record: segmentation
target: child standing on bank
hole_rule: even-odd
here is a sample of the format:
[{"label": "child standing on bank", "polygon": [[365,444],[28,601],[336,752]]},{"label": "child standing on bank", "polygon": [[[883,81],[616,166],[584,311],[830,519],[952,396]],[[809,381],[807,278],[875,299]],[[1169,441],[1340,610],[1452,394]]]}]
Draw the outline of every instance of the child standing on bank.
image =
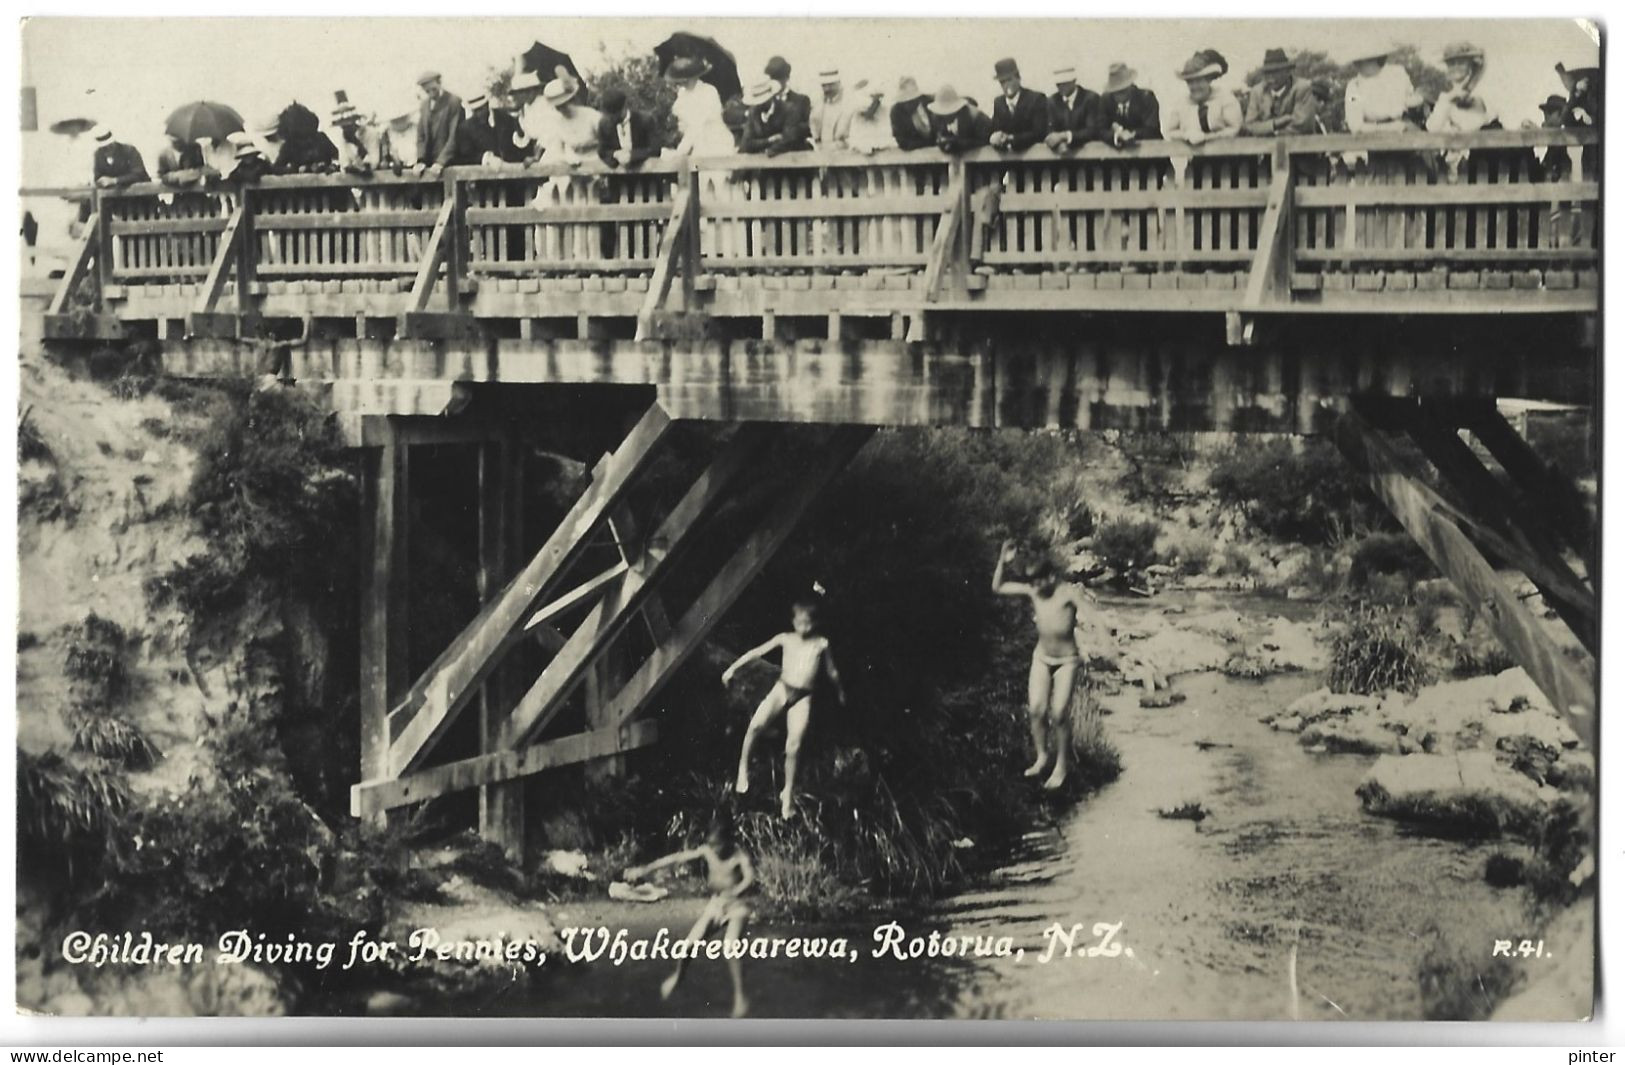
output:
[{"label": "child standing on bank", "polygon": [[[726,813],[719,813],[710,826],[705,842],[698,847],[673,853],[645,865],[628,868],[623,875],[627,882],[634,882],[660,869],[703,859],[706,863],[708,883],[713,894],[686,938],[701,942],[716,933],[721,932],[725,946],[739,942],[750,915],[749,904],[741,897],[754,883],[754,871],[749,856],[736,845],[732,821]],[[746,1016],[749,1005],[742,986],[742,963],[739,957],[726,957],[734,992],[733,1017]],[[669,999],[681,982],[689,959],[686,953],[676,963],[675,969],[661,985],[661,999]]]},{"label": "child standing on bank", "polygon": [[800,746],[810,719],[817,677],[822,673],[832,683],[837,701],[844,706],[846,698],[832,658],[828,639],[817,632],[822,590],[814,585],[814,594],[798,599],[793,606],[792,629],[741,655],[721,676],[726,687],[741,667],[778,649],[782,652],[781,676],[756,709],[744,736],[735,788],[740,795],[749,792],[749,757],[760,732],[782,715],[786,718],[785,781],[781,796],[781,816],[788,821],[793,815],[793,798]]}]

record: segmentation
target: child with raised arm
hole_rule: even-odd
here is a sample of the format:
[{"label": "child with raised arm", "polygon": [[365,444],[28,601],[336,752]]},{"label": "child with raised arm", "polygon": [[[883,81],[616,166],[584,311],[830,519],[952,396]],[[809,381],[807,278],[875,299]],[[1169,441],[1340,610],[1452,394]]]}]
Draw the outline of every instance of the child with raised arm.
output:
[{"label": "child with raised arm", "polygon": [[[754,883],[754,871],[749,856],[736,845],[732,821],[726,813],[719,813],[711,824],[705,842],[698,847],[673,853],[645,865],[628,868],[623,875],[627,882],[634,882],[660,869],[703,859],[706,864],[708,882],[713,894],[686,938],[702,942],[717,931],[722,933],[725,946],[739,941],[750,914],[749,904],[741,897]],[[734,992],[733,1017],[746,1016],[749,1005],[742,986],[742,963],[739,957],[726,957]],[[681,982],[690,957],[686,954],[676,962],[676,968],[661,985],[661,999],[669,999]]]},{"label": "child with raised arm", "polygon": [[781,796],[781,816],[788,821],[793,815],[793,798],[800,746],[810,719],[815,684],[821,672],[831,682],[838,702],[844,706],[846,699],[830,650],[829,639],[817,634],[820,594],[815,585],[815,594],[798,599],[793,606],[792,629],[743,654],[723,672],[722,683],[727,686],[741,667],[778,649],[782,652],[781,676],[758,706],[745,732],[738,768],[736,790],[741,795],[749,790],[749,757],[760,732],[782,715],[786,718],[785,781]]},{"label": "child with raised arm", "polygon": [[1052,790],[1062,787],[1068,774],[1071,751],[1071,705],[1083,658],[1075,632],[1078,627],[1079,612],[1085,601],[1095,602],[1094,596],[1078,585],[1061,582],[1054,563],[1045,557],[1033,568],[1029,582],[1006,581],[1004,568],[1018,557],[1014,542],[1004,541],[993,576],[992,587],[996,594],[1028,598],[1031,604],[1038,635],[1029,676],[1028,713],[1036,760],[1023,774],[1032,779],[1043,773],[1053,757],[1054,767],[1043,787]]}]

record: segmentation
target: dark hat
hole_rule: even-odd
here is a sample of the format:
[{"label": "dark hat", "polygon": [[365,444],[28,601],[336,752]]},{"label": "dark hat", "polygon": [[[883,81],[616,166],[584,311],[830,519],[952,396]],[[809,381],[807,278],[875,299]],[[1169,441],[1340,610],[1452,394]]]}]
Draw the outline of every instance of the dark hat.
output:
[{"label": "dark hat", "polygon": [[783,83],[789,80],[792,68],[788,61],[781,56],[774,56],[769,59],[764,69],[764,73],[768,78]]},{"label": "dark hat", "polygon": [[1540,105],[1540,110],[1544,113],[1550,113],[1556,111],[1561,111],[1565,109],[1567,105],[1567,101],[1564,97],[1554,94],[1548,96],[1544,102]]},{"label": "dark hat", "polygon": [[670,64],[665,73],[665,77],[671,80],[686,80],[702,77],[711,70],[710,64],[699,58],[687,56],[679,56]]},{"label": "dark hat", "polygon": [[1284,49],[1280,48],[1271,48],[1266,51],[1261,69],[1266,73],[1295,67],[1294,61],[1288,58]]},{"label": "dark hat", "polygon": [[627,105],[627,94],[624,89],[616,87],[604,90],[600,96],[600,110],[605,113],[617,114]]},{"label": "dark hat", "polygon": [[1016,61],[1012,58],[1007,57],[996,61],[994,72],[996,81],[1012,77],[1020,78],[1020,73]]},{"label": "dark hat", "polygon": [[335,124],[340,124],[347,120],[358,117],[357,108],[349,101],[346,90],[338,90],[334,92],[335,100],[335,105],[332,115],[332,119]]},{"label": "dark hat", "polygon": [[1201,51],[1192,55],[1177,72],[1178,77],[1187,81],[1220,77],[1226,70],[1222,60],[1215,60],[1216,53]]},{"label": "dark hat", "polygon": [[1568,67],[1560,61],[1554,68],[1566,86],[1572,90],[1573,84],[1577,79],[1586,78],[1595,78],[1600,68],[1592,66]]}]

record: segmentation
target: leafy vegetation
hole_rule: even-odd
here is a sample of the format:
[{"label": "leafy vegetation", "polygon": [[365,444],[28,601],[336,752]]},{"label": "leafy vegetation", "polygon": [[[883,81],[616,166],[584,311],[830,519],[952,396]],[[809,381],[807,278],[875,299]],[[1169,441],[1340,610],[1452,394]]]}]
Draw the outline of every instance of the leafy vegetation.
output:
[{"label": "leafy vegetation", "polygon": [[1283,440],[1241,443],[1215,461],[1208,483],[1222,504],[1240,509],[1258,529],[1271,537],[1310,545],[1327,544],[1353,529],[1384,526],[1389,521],[1366,487],[1330,443],[1319,439],[1302,440],[1300,449]]},{"label": "leafy vegetation", "polygon": [[1398,691],[1414,694],[1430,680],[1426,646],[1413,619],[1397,609],[1357,603],[1344,630],[1333,638],[1327,684],[1333,692],[1365,694]]},{"label": "leafy vegetation", "polygon": [[1121,572],[1141,570],[1157,561],[1156,543],[1162,527],[1154,521],[1137,521],[1129,518],[1119,517],[1106,522],[1097,530],[1093,542],[1093,550],[1105,564]]},{"label": "leafy vegetation", "polygon": [[[1295,64],[1294,74],[1313,83],[1323,83],[1330,91],[1321,109],[1321,117],[1329,130],[1345,131],[1344,92],[1347,83],[1355,74],[1354,65],[1336,62],[1325,51],[1292,49],[1289,53]],[[1435,100],[1449,82],[1443,69],[1424,60],[1415,45],[1405,45],[1398,48],[1387,61],[1403,66],[1415,89],[1429,102]],[[1251,86],[1263,80],[1262,68],[1254,68],[1247,74],[1246,85]]]}]

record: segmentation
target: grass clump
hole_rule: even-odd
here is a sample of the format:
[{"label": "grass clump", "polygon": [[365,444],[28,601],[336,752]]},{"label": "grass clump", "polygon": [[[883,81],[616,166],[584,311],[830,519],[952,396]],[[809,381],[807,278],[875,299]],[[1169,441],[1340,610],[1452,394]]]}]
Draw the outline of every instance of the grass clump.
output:
[{"label": "grass clump", "polygon": [[1414,620],[1399,610],[1361,603],[1356,605],[1344,629],[1333,638],[1328,673],[1328,685],[1333,692],[1369,695],[1392,691],[1414,694],[1431,679],[1425,642]]}]

